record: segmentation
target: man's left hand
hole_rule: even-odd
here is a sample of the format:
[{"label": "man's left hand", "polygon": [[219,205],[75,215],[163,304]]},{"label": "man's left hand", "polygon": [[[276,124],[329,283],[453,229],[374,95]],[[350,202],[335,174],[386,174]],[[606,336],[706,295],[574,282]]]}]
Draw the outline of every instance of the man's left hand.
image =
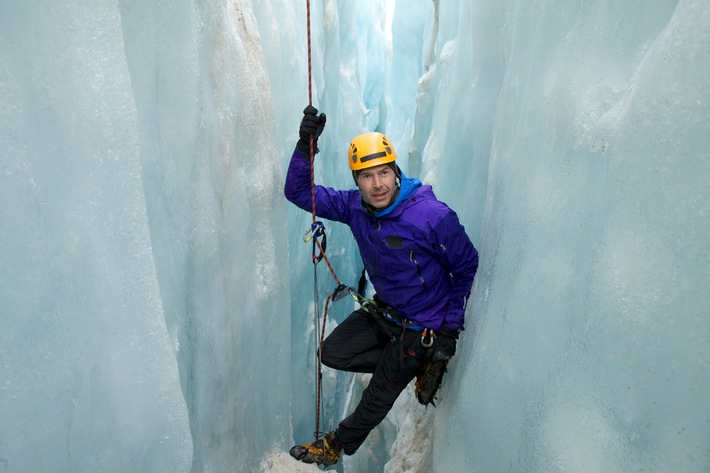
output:
[{"label": "man's left hand", "polygon": [[435,346],[434,353],[432,357],[432,362],[448,360],[455,355],[458,336],[458,332],[444,327],[439,332],[435,340]]}]

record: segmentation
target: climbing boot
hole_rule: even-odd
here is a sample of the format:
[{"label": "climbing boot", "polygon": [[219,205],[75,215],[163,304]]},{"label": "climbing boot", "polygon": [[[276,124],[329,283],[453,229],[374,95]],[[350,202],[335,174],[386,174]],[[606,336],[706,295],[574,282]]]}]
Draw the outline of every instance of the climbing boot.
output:
[{"label": "climbing boot", "polygon": [[342,447],[335,436],[334,432],[330,432],[323,437],[309,444],[305,444],[292,447],[289,454],[294,458],[305,463],[314,463],[328,467],[337,463],[340,459]]},{"label": "climbing boot", "polygon": [[425,406],[431,404],[436,407],[434,400],[437,394],[447,366],[448,360],[439,361],[427,363],[416,376],[415,389],[416,396],[419,402]]}]

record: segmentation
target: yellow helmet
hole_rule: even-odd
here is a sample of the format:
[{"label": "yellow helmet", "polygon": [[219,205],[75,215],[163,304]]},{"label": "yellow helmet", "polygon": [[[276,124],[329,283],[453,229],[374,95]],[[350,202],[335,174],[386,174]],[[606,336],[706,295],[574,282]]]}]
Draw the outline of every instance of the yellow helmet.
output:
[{"label": "yellow helmet", "polygon": [[390,143],[388,138],[384,134],[377,132],[369,132],[356,137],[351,141],[348,155],[349,159],[349,166],[352,171],[356,171],[380,165],[394,162],[396,159],[396,154],[393,147]]}]

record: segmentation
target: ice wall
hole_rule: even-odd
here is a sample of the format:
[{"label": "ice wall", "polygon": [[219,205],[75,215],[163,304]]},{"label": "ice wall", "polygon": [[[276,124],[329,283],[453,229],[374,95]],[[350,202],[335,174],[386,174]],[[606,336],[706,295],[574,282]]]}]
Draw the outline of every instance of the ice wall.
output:
[{"label": "ice wall", "polygon": [[289,305],[287,243],[285,239],[285,206],[281,198],[282,174],[273,107],[256,21],[249,5],[238,2],[121,3],[127,56],[141,120],[144,180],[157,268],[169,331],[176,339],[182,386],[188,409],[194,448],[192,471],[254,470],[261,457],[252,453],[284,448],[290,443],[289,401],[290,383],[286,375],[290,362],[288,309]]},{"label": "ice wall", "polygon": [[[440,85],[432,117],[469,116],[469,126],[478,137],[470,154],[459,148],[452,163],[446,155],[424,153],[424,174],[460,194],[452,171],[467,161],[491,160],[480,249],[482,258],[469,317],[471,321],[446,390],[447,399],[436,419],[435,471],[517,472],[604,472],[647,471],[704,472],[710,469],[710,421],[708,368],[710,209],[710,85],[710,8],[706,2],[569,2],[552,7],[546,2],[505,2],[497,5],[481,1],[441,13],[440,31],[458,25],[458,37],[439,56],[450,66],[450,88],[475,99],[453,112],[449,95]],[[460,131],[434,128],[428,143],[449,142]],[[466,203],[450,193],[455,209]],[[472,74],[458,75],[465,62]]]},{"label": "ice wall", "polygon": [[0,470],[16,472],[73,471],[256,471],[263,452],[290,447],[289,382],[290,344],[288,265],[281,166],[270,92],[253,12],[238,2],[99,2],[91,3],[4,2],[0,8],[0,190],[2,198],[0,373]]},{"label": "ice wall", "polygon": [[179,387],[178,370],[165,322],[142,182],[139,123],[123,47],[121,26],[115,5],[97,3],[90,13],[77,5],[4,2],[0,8],[0,220],[2,241],[0,252],[0,472],[81,471],[186,471],[190,464],[192,447],[186,406]]}]

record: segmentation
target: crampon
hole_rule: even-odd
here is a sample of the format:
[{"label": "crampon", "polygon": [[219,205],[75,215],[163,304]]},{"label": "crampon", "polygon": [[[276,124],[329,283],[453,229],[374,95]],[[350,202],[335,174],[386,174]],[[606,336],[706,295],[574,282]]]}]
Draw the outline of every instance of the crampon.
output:
[{"label": "crampon", "polygon": [[415,384],[415,393],[418,400],[422,405],[426,406],[430,404],[436,407],[434,400],[438,393],[441,382],[446,371],[448,360],[444,360],[426,364],[417,376]]}]

